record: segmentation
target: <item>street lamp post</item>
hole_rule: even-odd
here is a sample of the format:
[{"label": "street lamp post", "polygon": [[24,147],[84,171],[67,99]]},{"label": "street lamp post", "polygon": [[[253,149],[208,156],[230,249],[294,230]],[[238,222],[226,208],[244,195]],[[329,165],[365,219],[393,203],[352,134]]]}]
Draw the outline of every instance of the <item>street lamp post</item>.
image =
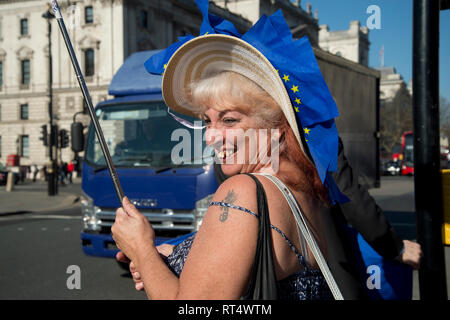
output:
[{"label": "street lamp post", "polygon": [[447,292],[444,249],[442,242],[442,226],[443,222],[442,197],[442,186],[440,168],[439,129],[439,14],[439,0],[413,0],[413,99],[414,105],[413,111],[414,119],[414,171],[415,201],[417,216],[417,240],[422,245],[423,256],[419,273],[420,300],[443,301],[447,300]]},{"label": "street lamp post", "polygon": [[41,16],[47,20],[48,28],[48,43],[49,65],[49,101],[48,110],[49,114],[50,136],[48,147],[49,147],[49,158],[48,183],[48,195],[51,196],[58,194],[58,185],[57,181],[58,177],[57,172],[56,153],[57,147],[54,153],[54,146],[56,145],[57,137],[57,133],[54,126],[53,121],[53,96],[52,85],[53,81],[52,70],[52,64],[51,41],[51,22],[54,17],[50,12],[50,10],[48,10]]}]

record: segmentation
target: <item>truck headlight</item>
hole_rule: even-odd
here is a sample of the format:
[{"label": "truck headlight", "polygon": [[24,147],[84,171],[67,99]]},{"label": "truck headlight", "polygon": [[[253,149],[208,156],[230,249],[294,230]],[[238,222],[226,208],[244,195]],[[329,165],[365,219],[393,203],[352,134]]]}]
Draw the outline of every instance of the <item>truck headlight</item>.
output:
[{"label": "truck headlight", "polygon": [[100,210],[101,209],[93,205],[93,199],[86,194],[87,193],[82,192],[81,197],[82,220],[83,224],[83,229],[86,230],[99,231],[101,228],[100,224],[102,220],[98,219],[97,214]]},{"label": "truck headlight", "polygon": [[211,194],[197,201],[196,202],[196,207],[194,211],[195,219],[195,230],[198,230],[200,226],[208,208],[214,194]]}]

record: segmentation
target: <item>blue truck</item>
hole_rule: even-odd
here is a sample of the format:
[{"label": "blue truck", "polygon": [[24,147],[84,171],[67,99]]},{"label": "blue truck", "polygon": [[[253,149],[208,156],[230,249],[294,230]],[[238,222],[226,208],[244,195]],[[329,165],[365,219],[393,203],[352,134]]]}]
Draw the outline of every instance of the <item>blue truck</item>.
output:
[{"label": "blue truck", "polygon": [[[212,151],[208,152],[204,142],[194,138],[203,136],[201,130],[188,129],[173,119],[163,101],[161,91],[161,76],[148,74],[143,66],[145,61],[157,51],[136,52],[128,58],[114,76],[109,88],[109,94],[115,98],[99,103],[95,108],[125,194],[150,221],[157,235],[157,243],[177,241],[197,230],[207,209],[210,199],[218,187],[212,159]],[[346,147],[346,155],[359,177],[359,183],[369,188],[379,187],[380,176],[379,155],[379,97],[378,93],[379,72],[322,51],[314,49],[320,68],[339,107],[340,115],[336,122],[341,137]],[[85,147],[82,138],[74,139],[74,130],[72,130],[72,150],[85,152],[82,170],[82,204],[83,230],[81,234],[83,250],[88,255],[113,257],[117,251],[110,230],[115,218],[115,211],[120,206],[92,125],[88,132]],[[181,135],[173,134],[181,130],[187,136],[192,137],[191,150],[184,148],[180,162],[177,155]],[[350,83],[354,89],[352,99],[348,99],[348,90],[341,83]],[[73,147],[78,140],[78,148]]]},{"label": "blue truck", "polygon": [[[149,220],[155,231],[157,244],[188,235],[198,230],[211,198],[218,186],[211,159],[196,152],[193,139],[191,150],[177,148],[181,136],[173,135],[178,131],[190,137],[199,136],[199,130],[189,129],[178,122],[169,114],[161,93],[161,76],[148,74],[143,66],[145,61],[157,51],[144,51],[132,54],[124,63],[114,76],[109,87],[109,94],[115,98],[98,103],[95,109],[122,186],[124,193]],[[85,254],[113,258],[118,250],[111,236],[111,227],[114,222],[116,209],[120,206],[92,124],[88,131],[84,149],[85,155],[82,167],[82,195],[81,199],[83,228],[81,233],[82,247]],[[205,147],[203,140],[202,149]]]}]

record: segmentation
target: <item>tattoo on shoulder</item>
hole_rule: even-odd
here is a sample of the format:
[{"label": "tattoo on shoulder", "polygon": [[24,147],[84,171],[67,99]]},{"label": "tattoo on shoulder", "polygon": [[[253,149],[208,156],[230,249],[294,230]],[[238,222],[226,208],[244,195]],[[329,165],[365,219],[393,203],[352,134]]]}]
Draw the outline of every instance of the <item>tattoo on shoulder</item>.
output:
[{"label": "tattoo on shoulder", "polygon": [[[223,202],[232,204],[233,202],[237,200],[237,197],[233,190],[230,190],[227,195],[223,201]],[[220,216],[219,219],[221,222],[225,222],[227,220],[229,211],[229,207],[221,207],[219,208],[223,211]]]}]

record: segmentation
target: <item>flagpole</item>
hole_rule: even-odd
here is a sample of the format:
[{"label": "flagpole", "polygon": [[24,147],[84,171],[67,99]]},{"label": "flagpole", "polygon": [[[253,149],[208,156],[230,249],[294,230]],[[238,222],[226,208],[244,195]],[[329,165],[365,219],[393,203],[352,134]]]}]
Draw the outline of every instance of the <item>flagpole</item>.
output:
[{"label": "flagpole", "polygon": [[69,36],[57,2],[56,0],[51,0],[51,6],[57,21],[65,43],[69,53],[70,58],[76,74],[78,82],[88,108],[90,117],[92,122],[106,162],[117,196],[121,205],[124,197],[123,191],[116,171],[111,158],[102,130],[95,112],[91,97],[77,59]]}]

